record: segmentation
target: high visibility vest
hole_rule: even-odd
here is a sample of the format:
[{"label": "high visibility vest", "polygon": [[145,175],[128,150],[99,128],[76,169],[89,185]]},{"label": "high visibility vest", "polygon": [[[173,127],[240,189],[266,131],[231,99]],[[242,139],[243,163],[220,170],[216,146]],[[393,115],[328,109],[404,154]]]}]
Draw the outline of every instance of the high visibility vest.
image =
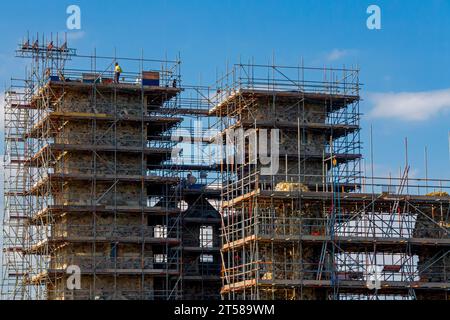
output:
[{"label": "high visibility vest", "polygon": [[115,68],[115,72],[117,73],[121,73],[122,71],[121,67],[118,65],[116,65]]}]

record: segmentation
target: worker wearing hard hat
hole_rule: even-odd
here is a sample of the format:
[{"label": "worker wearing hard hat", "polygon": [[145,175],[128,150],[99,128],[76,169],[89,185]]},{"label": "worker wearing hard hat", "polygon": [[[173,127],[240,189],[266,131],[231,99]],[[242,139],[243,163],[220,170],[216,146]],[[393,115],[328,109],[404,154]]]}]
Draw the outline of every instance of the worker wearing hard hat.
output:
[{"label": "worker wearing hard hat", "polygon": [[114,71],[114,82],[118,84],[119,82],[119,78],[122,71],[122,70],[119,64],[116,61]]}]

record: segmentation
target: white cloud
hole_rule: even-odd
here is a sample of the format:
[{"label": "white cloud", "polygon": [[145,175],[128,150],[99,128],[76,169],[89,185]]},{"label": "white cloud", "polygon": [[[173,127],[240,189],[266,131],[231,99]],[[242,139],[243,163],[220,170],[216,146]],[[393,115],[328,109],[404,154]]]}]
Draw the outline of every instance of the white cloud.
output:
[{"label": "white cloud", "polygon": [[403,92],[395,93],[391,92],[387,93],[369,93],[367,99],[372,105],[372,109],[369,114],[371,117],[378,118],[395,118],[406,121],[422,121],[427,120],[442,113],[450,111],[450,89],[439,90],[418,92]]},{"label": "white cloud", "polygon": [[331,62],[339,60],[347,56],[352,55],[355,53],[355,50],[347,49],[333,49],[333,50],[326,54],[326,59]]}]

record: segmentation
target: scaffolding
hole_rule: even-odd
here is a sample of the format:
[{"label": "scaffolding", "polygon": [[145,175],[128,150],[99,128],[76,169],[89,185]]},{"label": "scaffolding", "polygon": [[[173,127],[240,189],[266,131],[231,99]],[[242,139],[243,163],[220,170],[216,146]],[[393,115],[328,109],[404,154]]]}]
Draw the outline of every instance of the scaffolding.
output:
[{"label": "scaffolding", "polygon": [[[78,54],[65,40],[37,38],[23,40],[16,52],[16,56],[31,59],[31,68],[24,79],[12,79],[11,86],[5,93],[5,157],[4,162],[5,206],[3,228],[2,298],[13,299],[412,299],[448,299],[450,267],[449,247],[450,179],[410,179],[408,165],[398,177],[367,177],[361,166],[359,70],[352,68],[337,69],[254,64],[237,64],[212,86],[186,85],[181,80],[179,60],[153,60]],[[81,289],[67,289],[68,267],[75,265],[81,268]],[[115,84],[114,63],[119,62],[124,71]]]},{"label": "scaffolding", "polygon": [[180,186],[182,191],[181,196],[183,207],[181,214],[182,236],[182,251],[183,299],[198,300],[205,300],[220,299],[220,289],[221,285],[220,272],[221,267],[220,246],[220,227],[221,221],[219,211],[221,188],[220,178],[218,173],[219,168],[213,156],[210,127],[211,123],[215,123],[215,115],[208,112],[212,108],[211,91],[210,87],[183,85],[183,91],[180,96],[180,108],[176,111],[184,117],[179,129],[173,133],[172,139],[177,141],[175,148],[177,155],[172,160],[179,166]]},{"label": "scaffolding", "polygon": [[[449,180],[409,179],[407,168],[401,177],[385,179],[364,176],[360,165],[361,151],[359,118],[359,69],[338,69],[280,66],[274,65],[242,64],[236,65],[216,83],[215,105],[213,109],[219,119],[216,125],[226,143],[223,149],[221,176],[223,185],[221,213],[222,221],[222,254],[223,260],[221,296],[227,299],[448,299],[449,281],[449,211]],[[266,170],[272,163],[278,163],[274,171]]]},{"label": "scaffolding", "polygon": [[[163,139],[183,121],[171,111],[178,107],[181,78],[179,72],[180,60],[157,60],[80,55],[64,41],[36,37],[22,42],[15,55],[30,59],[32,66],[24,80],[14,80],[6,96],[5,202],[2,297],[9,299],[177,299],[181,297],[180,208],[180,192],[175,189],[179,182],[176,166],[169,162],[174,141]],[[66,269],[73,264],[81,269],[81,290],[67,289],[66,282],[69,276]],[[113,66],[116,61],[120,62],[124,70],[117,84],[113,80]],[[68,68],[69,61],[78,69]]]}]

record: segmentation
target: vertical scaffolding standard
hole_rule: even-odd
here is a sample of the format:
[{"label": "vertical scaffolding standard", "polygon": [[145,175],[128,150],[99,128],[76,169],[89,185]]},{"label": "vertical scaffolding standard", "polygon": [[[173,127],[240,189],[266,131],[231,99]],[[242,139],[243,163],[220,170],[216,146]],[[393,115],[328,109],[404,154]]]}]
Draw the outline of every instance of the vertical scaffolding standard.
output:
[{"label": "vertical scaffolding standard", "polygon": [[[449,255],[448,220],[450,199],[447,192],[450,181],[440,180],[433,184],[434,193],[425,193],[425,184],[433,180],[409,180],[406,167],[404,176],[394,180],[363,177],[360,166],[361,152],[359,118],[359,71],[354,69],[328,69],[252,64],[236,64],[230,72],[217,81],[214,112],[220,120],[217,125],[227,143],[221,166],[222,189],[222,254],[224,263],[221,294],[226,299],[447,299],[449,287]],[[266,170],[272,163],[277,163],[275,171]],[[268,142],[266,150],[260,148]]]}]

